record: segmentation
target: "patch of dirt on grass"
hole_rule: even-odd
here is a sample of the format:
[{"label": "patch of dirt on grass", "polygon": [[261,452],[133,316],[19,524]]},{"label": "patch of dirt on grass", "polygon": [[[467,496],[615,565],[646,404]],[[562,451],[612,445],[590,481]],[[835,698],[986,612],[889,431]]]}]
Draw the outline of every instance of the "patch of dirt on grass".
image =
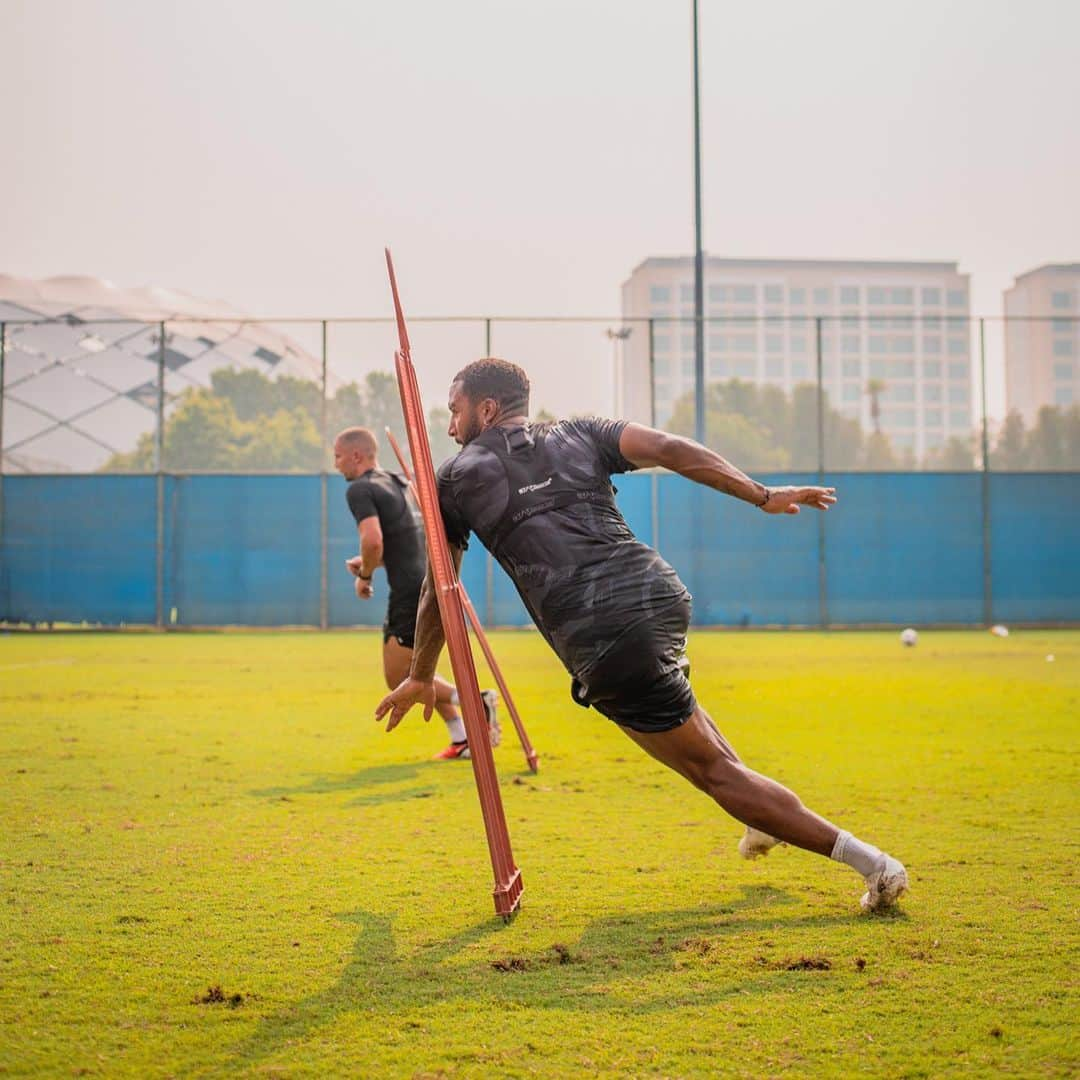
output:
[{"label": "patch of dirt on grass", "polygon": [[797,958],[788,958],[778,961],[773,961],[763,956],[759,955],[754,958],[754,964],[774,970],[796,971],[801,970],[832,970],[832,961],[826,957],[821,956],[813,957],[805,956]]},{"label": "patch of dirt on grass", "polygon": [[238,993],[226,994],[218,983],[209,987],[205,995],[199,995],[192,999],[192,1004],[227,1004],[233,1009],[244,1003],[244,994]]},{"label": "patch of dirt on grass", "polygon": [[529,961],[523,957],[509,957],[492,961],[491,965],[494,970],[505,972],[516,971],[526,971],[530,966]]}]

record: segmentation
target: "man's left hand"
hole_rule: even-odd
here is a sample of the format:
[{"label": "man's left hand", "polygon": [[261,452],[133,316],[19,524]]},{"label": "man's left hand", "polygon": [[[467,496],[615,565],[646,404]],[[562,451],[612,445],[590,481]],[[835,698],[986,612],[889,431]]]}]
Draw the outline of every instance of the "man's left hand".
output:
[{"label": "man's left hand", "polygon": [[769,489],[769,499],[759,508],[770,514],[798,514],[803,505],[821,510],[828,510],[836,501],[835,488],[810,486],[784,486]]},{"label": "man's left hand", "polygon": [[423,703],[425,721],[430,720],[435,704],[435,691],[433,682],[427,682],[410,677],[405,678],[394,691],[382,699],[376,709],[375,716],[377,722],[390,713],[386,731],[392,731],[416,703]]}]

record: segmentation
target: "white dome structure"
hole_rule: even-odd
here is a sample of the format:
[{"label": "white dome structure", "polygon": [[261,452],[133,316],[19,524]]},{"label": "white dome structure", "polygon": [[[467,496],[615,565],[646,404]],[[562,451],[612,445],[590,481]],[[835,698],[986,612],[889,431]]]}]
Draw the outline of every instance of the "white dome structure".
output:
[{"label": "white dome structure", "polygon": [[221,368],[254,369],[273,376],[284,374],[316,381],[320,375],[320,362],[288,337],[267,326],[243,321],[246,316],[222,302],[202,300],[184,293],[158,288],[122,289],[100,279],[75,275],[36,280],[0,275],[0,322],[5,324],[2,421],[3,469],[7,473],[94,471],[117,452],[130,451],[155,424],[161,322],[166,324],[164,357],[166,404],[191,387],[209,387],[212,372]]}]

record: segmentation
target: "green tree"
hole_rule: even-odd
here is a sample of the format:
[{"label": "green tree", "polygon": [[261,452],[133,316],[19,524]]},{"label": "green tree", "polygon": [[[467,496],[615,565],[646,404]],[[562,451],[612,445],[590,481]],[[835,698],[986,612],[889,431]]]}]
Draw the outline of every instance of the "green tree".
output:
[{"label": "green tree", "polygon": [[992,468],[1004,471],[1019,471],[1027,467],[1027,440],[1024,422],[1021,414],[1015,410],[1009,412],[998,436],[990,458]]}]

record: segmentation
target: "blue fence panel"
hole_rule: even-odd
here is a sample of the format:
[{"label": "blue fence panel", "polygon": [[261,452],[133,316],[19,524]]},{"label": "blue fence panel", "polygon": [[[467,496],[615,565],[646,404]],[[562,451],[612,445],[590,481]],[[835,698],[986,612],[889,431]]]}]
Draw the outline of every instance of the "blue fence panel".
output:
[{"label": "blue fence panel", "polygon": [[983,617],[981,476],[977,474],[858,474],[830,474],[829,481],[837,488],[838,502],[826,515],[825,536],[829,620],[839,624],[883,623],[888,624],[980,623]]},{"label": "blue fence panel", "polygon": [[166,606],[171,624],[182,625],[319,625],[321,525],[319,476],[220,476],[198,475],[166,478]]},{"label": "blue fence panel", "polygon": [[[809,512],[781,519],[763,514],[744,502],[723,495],[675,475],[660,476],[658,508],[659,552],[673,565],[694,597],[693,618],[694,625],[807,625],[818,621],[818,556],[817,523]],[[764,484],[812,483],[810,476],[758,476]]]},{"label": "blue fence panel", "polygon": [[10,476],[3,479],[3,543],[0,564],[0,619],[31,622],[87,622],[109,625],[154,623],[156,615],[156,477],[144,476]]},{"label": "blue fence panel", "polygon": [[991,565],[994,581],[993,618],[1007,623],[1073,621],[1080,619],[1080,474],[992,474],[991,479]]}]

